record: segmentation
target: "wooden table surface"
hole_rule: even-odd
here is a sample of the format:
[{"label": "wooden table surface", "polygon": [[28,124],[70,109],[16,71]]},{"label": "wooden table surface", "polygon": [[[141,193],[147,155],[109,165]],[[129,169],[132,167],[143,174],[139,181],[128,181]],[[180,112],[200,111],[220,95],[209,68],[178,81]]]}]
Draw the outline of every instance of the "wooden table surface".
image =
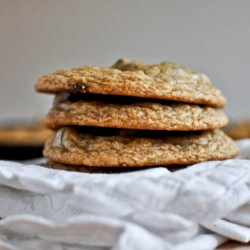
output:
[{"label": "wooden table surface", "polygon": [[217,250],[250,250],[250,243],[246,244],[236,242],[232,241],[231,241],[229,242],[228,242],[218,247]]}]

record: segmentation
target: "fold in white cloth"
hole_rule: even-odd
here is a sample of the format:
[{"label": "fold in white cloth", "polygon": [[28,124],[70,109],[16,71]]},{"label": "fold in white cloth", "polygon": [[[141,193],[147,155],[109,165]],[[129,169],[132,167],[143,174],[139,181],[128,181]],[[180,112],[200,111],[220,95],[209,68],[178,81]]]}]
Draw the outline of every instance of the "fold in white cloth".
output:
[{"label": "fold in white cloth", "polygon": [[[164,168],[158,168],[122,174],[88,174],[49,169],[34,165],[26,165],[14,162],[0,161],[0,249],[94,249],[134,250],[139,249],[149,250],[156,249],[213,249],[229,239],[245,242],[250,241],[250,160],[240,159],[208,162],[197,164],[183,170],[171,173]],[[250,158],[250,140],[243,140],[238,142],[242,150],[244,158]]]}]

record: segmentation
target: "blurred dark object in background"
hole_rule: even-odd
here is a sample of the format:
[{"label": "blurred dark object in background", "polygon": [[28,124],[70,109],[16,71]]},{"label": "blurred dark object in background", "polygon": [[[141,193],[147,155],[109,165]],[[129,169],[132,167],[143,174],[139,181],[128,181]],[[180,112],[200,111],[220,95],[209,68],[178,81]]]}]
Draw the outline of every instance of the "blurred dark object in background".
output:
[{"label": "blurred dark object in background", "polygon": [[37,158],[42,156],[43,145],[45,140],[50,136],[52,132],[43,126],[42,122],[8,122],[0,125],[0,159],[9,160],[24,160]]},{"label": "blurred dark object in background", "polygon": [[243,120],[229,124],[228,126],[224,128],[225,133],[229,136],[235,140],[243,139],[246,138],[250,138],[250,119],[245,119],[247,120]]}]

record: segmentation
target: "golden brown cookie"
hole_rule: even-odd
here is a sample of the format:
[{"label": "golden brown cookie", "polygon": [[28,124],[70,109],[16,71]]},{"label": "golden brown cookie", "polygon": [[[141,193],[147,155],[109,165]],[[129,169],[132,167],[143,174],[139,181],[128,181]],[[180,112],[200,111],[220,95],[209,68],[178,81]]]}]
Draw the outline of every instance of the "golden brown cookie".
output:
[{"label": "golden brown cookie", "polygon": [[52,135],[52,132],[43,125],[43,123],[39,122],[34,123],[33,121],[33,123],[21,124],[14,124],[4,125],[0,127],[0,145],[16,145],[14,146],[20,145],[24,146],[27,145],[31,146],[32,145],[42,145],[47,138]]},{"label": "golden brown cookie", "polygon": [[[193,103],[222,107],[226,104],[226,100],[219,89],[213,87],[208,77],[204,74],[192,71],[180,65],[170,62],[163,62],[159,64],[153,64],[149,65],[139,60],[131,60],[122,58],[117,61],[112,67],[113,68],[118,69],[122,71],[142,71],[146,74],[152,76],[156,75],[163,79],[171,77],[173,81],[175,81],[181,87],[188,87],[186,88],[194,87],[195,93],[199,88],[201,95],[205,94],[203,91],[214,92],[214,98],[218,98],[218,101],[216,105],[210,104],[208,102],[204,103],[196,102]],[[197,78],[199,82],[195,87],[191,85],[195,85],[192,81]],[[188,78],[190,78],[190,84],[182,84],[188,80]],[[205,89],[201,90],[201,89],[206,85]],[[193,101],[188,101],[184,100],[184,102],[191,102]],[[196,86],[199,84],[200,82],[200,86]]]},{"label": "golden brown cookie", "polygon": [[4,124],[0,125],[0,159],[11,160],[24,160],[42,157],[42,153],[44,141],[52,135],[52,131],[48,129],[40,122],[34,122],[14,121],[8,122]]},{"label": "golden brown cookie", "polygon": [[103,98],[106,100],[97,101],[98,97],[73,102],[67,100],[67,95],[64,94],[56,96],[58,97],[54,100],[63,99],[55,102],[54,106],[47,115],[44,120],[47,127],[51,128],[55,128],[72,125],[85,126],[110,127],[117,128],[137,129],[156,130],[179,130],[183,131],[188,130],[205,130],[219,128],[227,124],[228,120],[222,111],[205,106],[200,106],[191,104],[175,103],[167,103],[140,102],[136,99],[122,100]]},{"label": "golden brown cookie", "polygon": [[86,128],[84,133],[71,128],[62,128],[53,135],[45,144],[44,155],[51,160],[56,162],[73,165],[80,165],[98,167],[134,167],[155,166],[179,164],[185,165],[210,160],[221,160],[234,157],[239,154],[238,148],[233,141],[220,130],[197,132],[183,132],[175,133],[160,131],[141,131],[119,130],[115,135],[112,129],[108,132],[104,129],[100,129],[100,133],[104,134],[99,135],[91,129]]},{"label": "golden brown cookie", "polygon": [[230,124],[227,128],[226,126],[225,130],[226,134],[227,134],[232,138],[236,140],[247,138],[250,138],[250,120],[244,120]]},{"label": "golden brown cookie", "polygon": [[[78,68],[59,70],[41,77],[37,82],[35,87],[37,91],[47,93],[71,92],[72,93],[86,93],[111,95],[132,96],[144,98],[152,98],[200,104],[216,107],[223,107],[225,103],[225,99],[220,91],[213,87],[207,76],[203,74],[194,72],[172,63],[163,63],[155,65],[148,65],[141,63],[134,71],[134,62],[130,62],[132,66],[130,71],[123,71],[118,69],[89,66]],[[117,63],[114,67],[118,67]],[[125,68],[118,66],[122,69]]]}]

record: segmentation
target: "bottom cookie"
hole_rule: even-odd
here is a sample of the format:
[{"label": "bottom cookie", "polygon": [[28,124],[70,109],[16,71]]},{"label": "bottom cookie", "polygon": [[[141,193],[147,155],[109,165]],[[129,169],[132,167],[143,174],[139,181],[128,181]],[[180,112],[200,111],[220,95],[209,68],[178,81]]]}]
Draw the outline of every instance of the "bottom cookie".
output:
[{"label": "bottom cookie", "polygon": [[143,132],[124,130],[102,130],[86,128],[83,131],[66,127],[59,130],[50,138],[45,142],[44,156],[53,161],[60,163],[71,165],[80,165],[92,167],[139,167],[156,166],[179,165],[185,165],[212,160],[222,160],[234,157],[239,154],[238,148],[234,142],[220,130],[197,132],[181,132],[177,133],[165,132],[153,132],[143,131]]}]

